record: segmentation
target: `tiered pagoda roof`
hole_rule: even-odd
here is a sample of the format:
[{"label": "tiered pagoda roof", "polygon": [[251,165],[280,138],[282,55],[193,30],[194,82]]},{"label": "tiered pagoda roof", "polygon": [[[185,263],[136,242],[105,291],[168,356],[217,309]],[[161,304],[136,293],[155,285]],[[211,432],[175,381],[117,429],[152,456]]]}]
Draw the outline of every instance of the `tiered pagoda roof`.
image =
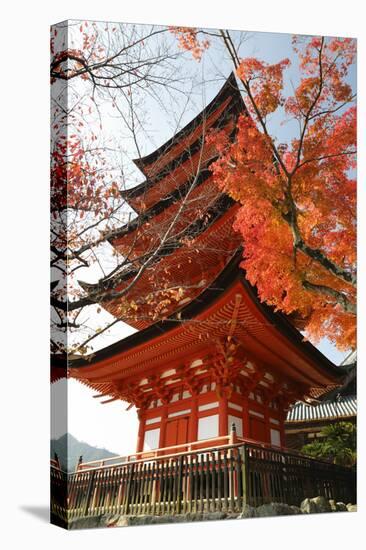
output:
[{"label": "tiered pagoda roof", "polygon": [[196,174],[199,161],[201,161],[200,173],[215,157],[216,151],[204,144],[205,138],[210,129],[224,129],[234,131],[237,116],[247,112],[236,81],[234,73],[232,73],[214,99],[206,106],[204,110],[170,139],[153,152],[141,158],[133,160],[147,178],[139,185],[121,192],[132,208],[138,212],[142,212],[171,197],[171,193],[182,185],[187,183],[187,176]]},{"label": "tiered pagoda roof", "polygon": [[[130,285],[128,300],[139,306],[135,313],[126,321],[137,329],[145,328],[156,320],[150,304],[164,301],[164,309],[161,313],[166,316],[187,304],[207,288],[232,258],[240,245],[240,240],[232,226],[238,205],[231,199],[220,192],[214,182],[209,166],[218,156],[214,147],[206,143],[205,138],[209,132],[219,128],[225,130],[234,138],[237,117],[247,111],[232,73],[217,95],[202,112],[172,138],[152,153],[134,161],[147,178],[142,183],[122,193],[125,199],[139,215],[115,233],[109,242],[121,255],[128,259],[128,266],[102,280],[96,285],[81,283],[86,290],[112,290],[118,293]],[[120,299],[111,300],[107,296],[101,305],[116,317],[119,313]],[[174,299],[169,302],[168,290],[172,287],[179,290],[179,300]]]}]

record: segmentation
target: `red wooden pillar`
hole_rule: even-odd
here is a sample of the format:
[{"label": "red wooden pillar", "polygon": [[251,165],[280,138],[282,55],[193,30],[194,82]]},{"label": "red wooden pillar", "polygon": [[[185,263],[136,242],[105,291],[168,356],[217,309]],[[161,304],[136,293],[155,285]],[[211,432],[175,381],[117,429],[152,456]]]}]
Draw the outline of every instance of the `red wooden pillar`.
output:
[{"label": "red wooden pillar", "polygon": [[263,409],[264,418],[265,430],[265,442],[271,444],[270,421],[269,418],[270,418],[269,409],[269,402],[266,400],[264,400]]},{"label": "red wooden pillar", "polygon": [[219,398],[219,437],[223,436],[228,435],[229,431],[228,426],[228,402],[227,398],[224,396]]},{"label": "red wooden pillar", "polygon": [[243,437],[249,439],[250,437],[250,425],[249,404],[249,399],[248,395],[246,395],[243,400]]},{"label": "red wooden pillar", "polygon": [[138,415],[139,419],[139,428],[138,432],[137,443],[136,452],[142,452],[143,450],[144,443],[145,423],[145,419],[139,411]]},{"label": "red wooden pillar", "polygon": [[197,395],[192,395],[191,409],[191,413],[189,421],[188,441],[191,442],[197,441],[198,433],[198,400]]},{"label": "red wooden pillar", "polygon": [[161,415],[160,429],[159,440],[159,448],[161,448],[165,446],[166,436],[166,429],[168,414],[168,409],[167,405],[165,405],[162,410]]}]

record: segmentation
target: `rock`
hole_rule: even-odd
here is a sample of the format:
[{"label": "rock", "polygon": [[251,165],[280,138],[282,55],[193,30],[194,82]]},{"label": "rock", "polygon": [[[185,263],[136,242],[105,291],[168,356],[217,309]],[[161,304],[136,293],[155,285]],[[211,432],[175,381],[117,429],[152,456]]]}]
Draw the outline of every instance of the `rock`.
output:
[{"label": "rock", "polygon": [[256,509],[256,517],[265,517],[287,515],[294,515],[302,512],[297,507],[286,504],[274,502],[274,503],[265,504],[260,506]]},{"label": "rock", "polygon": [[116,514],[118,515],[109,516],[111,515],[106,516],[102,516],[101,521],[106,527],[112,527],[117,526],[117,524],[120,518],[120,515]]},{"label": "rock", "polygon": [[312,499],[311,499],[316,505],[318,509],[318,512],[321,513],[331,512],[332,510],[328,500],[323,496],[318,496]]},{"label": "rock", "polygon": [[[161,523],[170,523],[173,521],[172,516],[169,515],[163,516],[143,515],[140,515],[136,516],[132,516],[129,518],[129,525],[149,525]],[[179,520],[179,516],[176,516],[177,519],[173,520],[178,522]]]},{"label": "rock", "polygon": [[329,504],[330,506],[332,511],[335,512],[337,511],[336,503],[335,500],[331,499],[329,500]]},{"label": "rock", "polygon": [[307,514],[313,513],[317,513],[317,508],[315,504],[311,499],[307,498],[301,502],[300,509],[302,513]]},{"label": "rock", "polygon": [[186,521],[189,522],[198,521],[202,521],[203,517],[202,513],[190,513],[188,512],[185,517],[186,517]]},{"label": "rock", "polygon": [[191,513],[183,514],[154,516],[152,515],[124,516],[120,516],[117,521],[113,518],[110,518],[109,526],[115,526],[122,527],[132,525],[150,525],[155,524],[178,523],[183,523],[195,521],[215,521],[224,519],[229,516],[224,512],[205,512],[196,514]]},{"label": "rock", "polygon": [[242,510],[242,512],[238,515],[237,519],[241,519],[257,517],[257,512],[255,507],[249,505],[245,505]]},{"label": "rock", "polygon": [[78,529],[90,529],[100,527],[104,527],[104,524],[102,520],[102,516],[88,516],[90,517],[80,518],[75,518],[69,521],[67,529],[71,530]]},{"label": "rock", "polygon": [[115,522],[115,526],[120,527],[126,527],[130,525],[129,518],[126,516],[120,516],[116,523]]},{"label": "rock", "polygon": [[225,512],[207,512],[203,514],[202,520],[204,521],[206,520],[211,521],[215,521],[219,520],[224,519],[228,516],[227,515]]},{"label": "rock", "polygon": [[337,502],[333,499],[327,500],[324,496],[319,496],[314,498],[307,498],[301,502],[301,507],[293,506],[283,503],[274,502],[262,505],[257,508],[249,505],[245,505],[240,514],[232,512],[209,512],[209,511],[194,513],[162,515],[160,516],[149,515],[127,516],[108,514],[84,518],[76,518],[68,523],[67,529],[80,529],[100,527],[124,527],[132,525],[144,525],[174,523],[186,523],[196,521],[216,521],[224,519],[242,519],[258,517],[264,517],[318,513],[324,513],[334,511],[340,512],[344,511],[357,512],[357,504]]},{"label": "rock", "polygon": [[300,508],[302,513],[328,513],[332,511],[331,505],[325,497],[321,496],[318,496],[311,499],[308,498],[301,502]]},{"label": "rock", "polygon": [[336,502],[335,500],[331,499],[330,498],[329,503],[332,512],[342,512],[347,511],[347,506],[342,502]]}]

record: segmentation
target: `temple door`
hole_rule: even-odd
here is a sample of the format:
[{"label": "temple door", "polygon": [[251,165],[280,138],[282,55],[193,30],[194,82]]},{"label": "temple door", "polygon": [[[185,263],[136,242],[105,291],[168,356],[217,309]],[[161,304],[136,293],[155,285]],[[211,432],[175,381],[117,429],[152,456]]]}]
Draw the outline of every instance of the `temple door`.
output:
[{"label": "temple door", "polygon": [[167,422],[166,430],[165,447],[182,444],[188,442],[188,425],[189,417],[181,417]]}]

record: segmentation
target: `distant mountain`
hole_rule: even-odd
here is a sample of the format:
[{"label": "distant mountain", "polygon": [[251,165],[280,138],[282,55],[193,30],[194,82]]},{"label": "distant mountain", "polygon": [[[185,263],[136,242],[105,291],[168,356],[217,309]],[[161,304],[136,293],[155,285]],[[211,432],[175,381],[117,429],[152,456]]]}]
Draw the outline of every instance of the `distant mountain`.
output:
[{"label": "distant mountain", "polygon": [[74,471],[77,465],[80,456],[82,456],[84,462],[88,462],[93,460],[97,460],[119,456],[105,449],[92,446],[75,438],[74,436],[69,433],[62,435],[59,439],[51,439],[51,444],[50,448],[51,452],[51,458],[54,458],[55,453],[58,455],[62,468],[68,471]]}]

